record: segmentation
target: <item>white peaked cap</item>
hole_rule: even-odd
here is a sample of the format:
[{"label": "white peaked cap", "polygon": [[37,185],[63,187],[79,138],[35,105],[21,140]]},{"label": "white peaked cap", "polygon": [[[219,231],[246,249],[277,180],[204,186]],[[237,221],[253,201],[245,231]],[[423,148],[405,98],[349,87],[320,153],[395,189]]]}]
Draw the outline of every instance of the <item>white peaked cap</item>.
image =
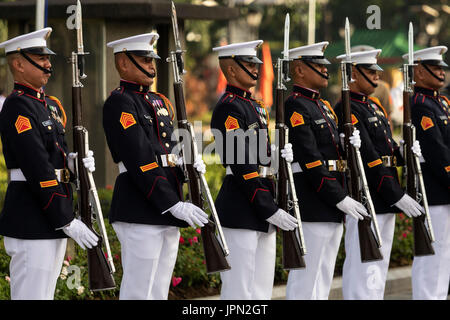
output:
[{"label": "white peaked cap", "polygon": [[308,45],[295,48],[289,50],[289,58],[292,59],[298,59],[302,57],[303,56],[323,56],[325,50],[329,43],[329,42],[326,41],[309,45]]},{"label": "white peaked cap", "polygon": [[18,36],[4,42],[0,43],[0,48],[4,48],[6,54],[11,53],[22,51],[27,52],[39,54],[55,54],[47,48],[47,41],[52,31],[52,27],[48,27],[33,32]]},{"label": "white peaked cap", "polygon": [[[414,52],[413,54],[413,58],[415,62],[422,62],[428,64],[444,66],[448,66],[443,60],[442,54],[443,55],[449,49],[445,46],[434,46],[436,47],[431,47],[419,50]],[[402,57],[403,59],[408,60],[408,54],[404,54]]]},{"label": "white peaked cap", "polygon": [[262,44],[264,40],[256,40],[254,41],[244,42],[240,43],[236,43],[218,47],[213,48],[212,50],[218,53],[218,58],[232,58],[237,57],[246,58],[246,57],[251,59],[242,59],[244,60],[248,60],[248,62],[263,63],[257,57],[257,50]]},{"label": "white peaked cap", "polygon": [[[354,52],[350,53],[350,58],[353,64],[356,65],[366,65],[368,69],[378,70],[382,70],[377,64],[377,59],[380,54],[382,50],[380,49],[376,49],[374,50]],[[336,57],[336,58],[340,60],[344,60],[347,56],[344,54]]]},{"label": "white peaked cap", "polygon": [[159,58],[154,51],[153,45],[160,36],[156,33],[152,32],[152,33],[141,34],[117,40],[107,43],[107,47],[112,47],[114,53],[124,52],[128,51],[141,56],[146,56],[150,57]]}]

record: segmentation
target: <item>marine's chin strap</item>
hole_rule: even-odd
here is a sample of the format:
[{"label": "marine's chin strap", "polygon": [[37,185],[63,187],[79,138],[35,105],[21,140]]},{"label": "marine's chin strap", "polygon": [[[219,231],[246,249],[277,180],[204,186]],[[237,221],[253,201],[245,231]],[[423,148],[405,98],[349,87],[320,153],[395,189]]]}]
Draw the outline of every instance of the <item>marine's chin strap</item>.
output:
[{"label": "marine's chin strap", "polygon": [[365,79],[372,87],[376,88],[378,85],[372,82],[365,74],[360,68],[360,66],[356,65],[356,68],[358,71]]},{"label": "marine's chin strap", "polygon": [[432,72],[432,71],[426,64],[422,64],[425,69],[426,70],[435,78],[439,81],[444,82],[445,82],[445,73],[443,78],[440,78]]},{"label": "marine's chin strap", "polygon": [[240,68],[244,70],[253,80],[258,80],[258,76],[259,75],[255,76],[240,62],[238,58],[234,57],[233,56],[234,61],[238,64]]},{"label": "marine's chin strap", "polygon": [[125,53],[127,56],[136,67],[143,73],[148,77],[151,78],[155,78],[156,76],[156,72],[152,74],[145,70],[132,56],[129,52],[125,52]]},{"label": "marine's chin strap", "polygon": [[315,68],[307,61],[306,60],[302,60],[307,66],[323,78],[324,78],[328,80],[330,77],[328,72],[324,73],[321,72]]},{"label": "marine's chin strap", "polygon": [[27,55],[22,51],[20,51],[20,54],[30,63],[35,67],[42,71],[46,74],[51,74],[53,73],[53,69],[51,68],[47,69],[41,66],[34,61]]}]

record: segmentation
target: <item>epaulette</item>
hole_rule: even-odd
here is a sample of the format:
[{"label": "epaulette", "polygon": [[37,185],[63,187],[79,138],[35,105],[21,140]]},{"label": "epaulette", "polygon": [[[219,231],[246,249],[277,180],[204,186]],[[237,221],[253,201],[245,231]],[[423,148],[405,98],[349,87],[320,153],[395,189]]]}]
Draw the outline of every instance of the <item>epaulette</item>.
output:
[{"label": "epaulette", "polygon": [[10,93],[10,97],[12,95],[20,96],[24,94],[24,91],[22,90],[14,90]]},{"label": "epaulette", "polygon": [[64,128],[66,127],[67,117],[64,109],[59,99],[53,96],[46,95],[46,97],[55,102],[58,106],[61,112],[62,116],[62,123]]},{"label": "epaulette", "polygon": [[381,103],[378,98],[371,96],[367,97],[379,107],[381,108],[386,118],[389,119],[387,113]]},{"label": "epaulette", "polygon": [[334,111],[334,110],[331,106],[331,105],[328,101],[324,99],[320,99],[320,102],[321,100],[323,104],[324,102],[324,104],[330,111],[333,115],[337,126],[338,123],[338,118]]},{"label": "epaulette", "polygon": [[122,94],[124,90],[124,88],[120,86],[110,92],[110,96],[111,95],[114,93],[118,93]]},{"label": "epaulette", "polygon": [[[167,109],[167,110],[171,112],[171,119],[173,120],[175,115],[173,106],[170,101],[166,96],[162,94],[157,92],[152,92],[161,98],[164,102]],[[169,109],[170,107],[170,111]]]}]

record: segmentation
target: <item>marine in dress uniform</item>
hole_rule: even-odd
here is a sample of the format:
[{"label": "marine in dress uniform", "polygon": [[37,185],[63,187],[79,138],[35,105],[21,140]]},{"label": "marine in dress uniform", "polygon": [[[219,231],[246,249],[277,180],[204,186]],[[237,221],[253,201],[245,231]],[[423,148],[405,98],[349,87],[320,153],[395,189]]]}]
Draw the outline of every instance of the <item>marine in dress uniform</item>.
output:
[{"label": "marine in dress uniform", "polygon": [[[318,90],[327,87],[329,78],[326,67],[329,62],[323,55],[328,42],[321,42],[289,50],[289,58],[293,60],[290,68],[293,80],[293,90],[285,103],[285,122],[289,129],[289,140],[293,146],[294,160],[292,167],[296,189],[298,196],[306,247],[309,253],[305,257],[306,268],[289,271],[286,299],[328,299],[333,276],[335,263],[343,231],[343,221],[345,213],[357,219],[362,219],[367,213],[363,205],[347,196],[345,175],[346,163],[339,136],[337,118],[329,103],[321,98]],[[355,131],[352,142],[359,139],[357,130]]]},{"label": "marine in dress uniform", "polygon": [[[362,299],[366,300],[383,299],[386,279],[389,263],[395,225],[395,214],[402,211],[410,217],[421,215],[423,209],[417,202],[407,195],[400,185],[396,167],[403,162],[399,147],[393,138],[387,114],[377,99],[369,96],[375,89],[379,77],[378,72],[383,70],[377,65],[377,58],[381,51],[380,49],[359,52],[351,52],[351,58],[353,63],[352,76],[355,81],[350,84],[350,91],[351,117],[353,126],[360,131],[361,143],[360,150],[370,191],[378,221],[382,244],[381,251],[383,259],[379,261],[361,262],[357,221],[353,219],[346,219],[345,248],[346,256],[343,269],[343,299]],[[340,123],[340,131],[343,131],[343,113],[341,101],[334,107]],[[420,155],[420,146],[416,140],[412,148],[413,152]],[[336,59],[344,59],[346,55],[341,55]]]},{"label": "marine in dress uniform", "polygon": [[[428,256],[414,256],[412,271],[412,289],[413,299],[447,299],[448,289],[448,284],[450,280],[450,123],[450,115],[449,100],[439,93],[445,82],[445,73],[444,68],[449,67],[443,60],[442,56],[448,49],[444,46],[436,46],[414,52],[414,61],[417,65],[414,71],[415,88],[411,103],[411,110],[412,122],[416,129],[416,136],[422,147],[422,153],[421,164],[430,213],[431,221],[436,241],[432,243],[436,254]],[[407,60],[407,54],[403,57]]]},{"label": "marine in dress uniform", "polygon": [[[0,132],[6,166],[9,172],[10,180],[7,189],[3,209],[0,216],[0,234],[4,236],[5,249],[10,258],[11,299],[53,299],[56,283],[61,269],[66,247],[67,237],[71,237],[83,247],[92,248],[99,239],[81,221],[75,218],[72,204],[73,200],[69,169],[73,164],[76,154],[68,157],[68,148],[64,137],[66,121],[64,109],[57,98],[45,94],[42,88],[47,83],[52,71],[49,56],[54,54],[46,45],[46,40],[52,31],[51,27],[16,37],[0,44],[0,48],[5,49],[9,66],[15,80],[13,92],[7,97],[0,115]],[[91,157],[83,159],[88,161],[88,168],[94,169],[94,161]]]},{"label": "marine in dress uniform", "polygon": [[[257,49],[264,41],[258,40],[212,48],[218,54],[221,68],[227,80],[226,91],[220,98],[214,109],[211,121],[211,127],[215,137],[216,149],[227,172],[215,203],[223,228],[223,232],[230,250],[228,260],[232,269],[221,273],[221,299],[271,299],[275,269],[276,233],[275,225],[285,230],[292,230],[297,226],[296,219],[278,207],[274,201],[274,185],[272,168],[270,166],[270,142],[268,138],[268,115],[263,103],[252,98],[249,90],[256,85],[258,74],[258,67],[262,62],[256,55]],[[286,155],[290,152],[285,150]]]},{"label": "marine in dress uniform", "polygon": [[[118,40],[106,44],[114,49],[116,67],[122,79],[119,86],[112,91],[103,108],[103,125],[107,141],[113,160],[118,166],[120,174],[116,178],[109,218],[121,244],[122,263],[124,272],[120,290],[120,299],[167,299],[171,277],[176,260],[180,235],[179,228],[198,225],[203,226],[207,221],[207,215],[199,208],[190,203],[183,202],[182,185],[185,180],[178,155],[171,152],[177,143],[176,139],[172,140],[173,126],[173,109],[168,99],[160,93],[149,91],[149,87],[153,82],[156,75],[153,59],[159,59],[152,46],[159,36],[155,33],[147,33]],[[204,171],[204,162],[200,159],[193,167]]]}]

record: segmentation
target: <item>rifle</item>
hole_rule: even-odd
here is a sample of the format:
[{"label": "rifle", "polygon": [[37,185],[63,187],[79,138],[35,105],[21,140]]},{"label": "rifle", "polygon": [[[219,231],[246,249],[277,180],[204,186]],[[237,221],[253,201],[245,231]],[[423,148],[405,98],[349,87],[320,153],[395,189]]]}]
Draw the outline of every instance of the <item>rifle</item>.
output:
[{"label": "rifle", "polygon": [[[302,230],[300,213],[293,175],[290,163],[281,157],[281,149],[288,141],[288,128],[284,122],[284,93],[287,89],[284,83],[290,81],[289,76],[289,23],[290,21],[289,14],[286,14],[284,36],[284,49],[282,58],[278,58],[277,65],[276,111],[276,127],[279,133],[279,167],[277,181],[277,205],[288,213],[291,206],[298,222],[298,229],[291,231],[282,231],[282,241],[283,245],[282,260],[284,269],[298,269],[307,267],[303,258],[306,253],[306,249]],[[291,201],[287,200],[289,196],[288,185],[290,189]]]},{"label": "rifle", "polygon": [[[350,144],[349,138],[352,134],[354,129],[351,118],[350,92],[349,83],[354,81],[351,77],[351,71],[352,65],[350,49],[350,28],[348,18],[346,18],[345,27],[345,42],[346,58],[341,63],[342,87],[342,100],[345,138],[344,142],[349,172],[348,186],[350,196],[364,205],[368,211],[370,217],[364,217],[364,219],[358,221],[358,228],[361,257],[362,262],[374,261],[383,259],[380,249],[382,244],[373,203],[371,197],[367,181],[361,156],[359,149]],[[373,223],[375,234],[372,230],[371,225]]]},{"label": "rifle", "polygon": [[[71,62],[73,79],[72,92],[73,128],[73,137],[74,151],[78,153],[77,160],[75,164],[76,188],[78,196],[77,210],[82,220],[90,230],[96,234],[99,239],[97,246],[87,250],[89,283],[90,290],[95,291],[108,290],[115,289],[115,282],[112,274],[116,271],[115,270],[105,227],[100,203],[92,173],[85,168],[82,161],[87,155],[89,148],[87,129],[82,125],[82,111],[81,90],[83,86],[81,80],[87,77],[84,71],[84,56],[89,53],[84,52],[82,30],[81,2],[77,0],[76,17],[77,43],[77,52],[72,52]],[[96,219],[102,236],[93,229],[93,223]],[[107,253],[107,260],[102,249],[103,241],[105,245]]]},{"label": "rifle", "polygon": [[[171,16],[173,28],[175,44],[175,51],[170,51],[170,57],[166,60],[172,64],[174,79],[174,89],[177,119],[179,128],[189,132],[190,136],[189,144],[183,141],[184,146],[189,146],[190,150],[183,150],[183,160],[188,182],[189,196],[192,203],[198,207],[203,208],[203,200],[202,195],[206,195],[206,200],[211,212],[211,216],[214,221],[209,220],[207,224],[201,228],[201,233],[207,272],[208,273],[214,273],[231,269],[225,257],[229,254],[229,252],[212,197],[204,174],[198,172],[193,166],[194,161],[198,155],[197,144],[193,128],[187,119],[184,97],[183,81],[181,76],[185,73],[181,45],[179,37],[176,11],[173,1],[171,4]],[[216,236],[216,228],[218,233],[219,239]]]},{"label": "rifle", "polygon": [[408,63],[403,65],[404,86],[403,91],[403,133],[405,164],[404,173],[406,177],[406,189],[408,194],[414,199],[423,204],[426,213],[413,218],[414,246],[414,256],[433,255],[434,251],[432,244],[435,240],[430,217],[428,203],[422,173],[420,162],[417,156],[412,152],[411,148],[415,139],[415,127],[412,123],[411,116],[411,110],[410,101],[414,83],[413,78],[413,68],[414,64],[413,57],[413,26],[411,22],[409,24],[408,39],[409,50],[408,55]]}]

